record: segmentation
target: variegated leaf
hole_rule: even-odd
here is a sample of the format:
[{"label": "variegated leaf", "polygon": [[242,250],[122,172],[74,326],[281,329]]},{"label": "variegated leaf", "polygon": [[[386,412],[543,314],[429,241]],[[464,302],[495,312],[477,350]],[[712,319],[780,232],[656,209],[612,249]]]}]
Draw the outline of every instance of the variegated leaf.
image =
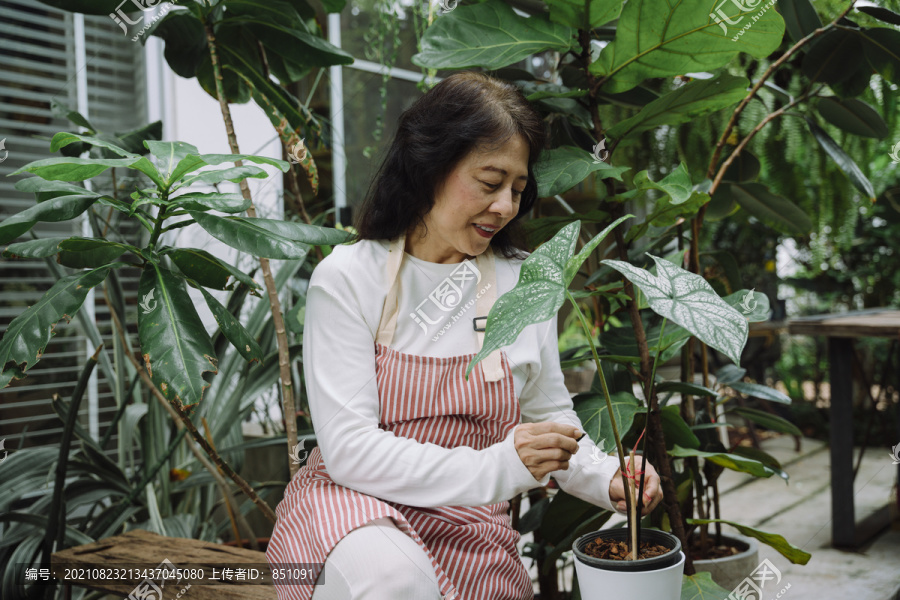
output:
[{"label": "variegated leaf", "polygon": [[608,259],[601,262],[619,271],[645,294],[650,307],[653,311],[683,327],[706,344],[722,352],[738,364],[749,333],[748,321],[743,315],[719,297],[705,279],[678,267],[670,262],[649,254],[656,264],[659,275],[654,275],[646,270],[622,261]]}]

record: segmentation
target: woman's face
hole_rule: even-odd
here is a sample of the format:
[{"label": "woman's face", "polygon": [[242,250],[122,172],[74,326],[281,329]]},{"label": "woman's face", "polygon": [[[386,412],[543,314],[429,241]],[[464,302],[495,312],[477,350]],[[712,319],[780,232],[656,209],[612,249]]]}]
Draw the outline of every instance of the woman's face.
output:
[{"label": "woman's face", "polygon": [[512,220],[518,213],[521,197],[527,183],[529,148],[522,135],[514,135],[501,147],[490,152],[475,150],[462,159],[436,192],[434,207],[423,217],[427,227],[427,235],[420,237],[426,230],[421,227],[407,238],[406,251],[422,260],[438,263],[456,263],[480,254],[488,248],[493,235]]}]

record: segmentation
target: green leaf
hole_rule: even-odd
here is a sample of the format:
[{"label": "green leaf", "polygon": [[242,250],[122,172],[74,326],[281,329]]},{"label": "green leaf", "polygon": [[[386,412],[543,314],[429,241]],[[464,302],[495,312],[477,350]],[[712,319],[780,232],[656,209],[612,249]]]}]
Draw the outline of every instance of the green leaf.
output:
[{"label": "green leaf", "polygon": [[171,181],[171,175],[182,159],[186,158],[189,154],[198,155],[199,151],[195,146],[182,142],[169,142],[148,140],[143,143],[149,151],[158,161],[158,168],[167,181]]},{"label": "green leaf", "polygon": [[799,564],[803,565],[807,564],[812,555],[790,544],[781,535],[764,532],[753,528],[730,521],[718,519],[717,520],[691,519],[686,519],[687,524],[695,524],[699,525],[718,522],[727,524],[737,529],[742,534],[756,539],[770,546],[784,556],[794,564]]},{"label": "green leaf", "polygon": [[102,239],[74,237],[59,242],[59,253],[58,262],[65,266],[73,268],[96,268],[111,263],[125,252],[129,250],[130,246]]},{"label": "green leaf", "polygon": [[819,113],[826,121],[839,128],[855,135],[873,138],[885,138],[889,133],[889,128],[876,109],[861,100],[854,98],[841,99],[836,97],[825,97],[818,100],[816,107]]},{"label": "green leaf", "polygon": [[788,484],[789,476],[783,469],[779,461],[771,455],[761,450],[751,447],[747,447],[738,445],[732,452],[735,454],[758,461],[770,468]]},{"label": "green leaf", "polygon": [[767,386],[739,381],[734,381],[726,384],[736,391],[749,396],[785,404],[791,404],[791,398],[773,388]]},{"label": "green leaf", "polygon": [[310,246],[295,241],[249,222],[245,218],[231,217],[224,218],[201,212],[189,211],[189,213],[199,225],[211,235],[232,247],[256,256],[285,260],[304,259],[309,251]]},{"label": "green leaf", "polygon": [[660,413],[661,421],[667,448],[678,446],[695,449],[700,447],[700,441],[681,416],[679,407],[674,405],[661,408]]},{"label": "green leaf", "polygon": [[[608,453],[616,452],[616,445],[611,422],[603,394],[591,393],[580,394],[574,401],[576,413],[582,423],[584,430],[602,451]],[[633,394],[626,392],[617,392],[610,395],[614,419],[621,437],[625,436],[630,429],[634,420],[635,414],[643,410],[640,402]]]},{"label": "green leaf", "polygon": [[713,5],[706,0],[689,0],[673,4],[660,4],[652,0],[630,0],[625,5],[618,21],[615,40],[603,48],[597,60],[590,67],[590,72],[605,79],[602,88],[605,92],[622,92],[632,89],[648,78],[668,77],[691,72],[713,71],[727,64],[739,53],[746,53],[761,60],[773,52],[781,43],[784,31],[784,22],[774,8],[766,9],[750,28],[740,33],[742,29],[758,12],[758,8],[742,11],[738,3],[719,3],[715,16],[719,22],[709,16]]},{"label": "green leaf", "polygon": [[99,199],[100,195],[88,190],[82,186],[66,182],[58,181],[50,181],[37,177],[30,177],[16,181],[14,188],[23,192],[35,194],[39,203],[61,195],[96,195]]},{"label": "green leaf", "polygon": [[721,385],[730,385],[731,383],[741,381],[746,374],[746,369],[741,368],[733,364],[728,364],[717,370],[715,374],[716,382]]},{"label": "green leaf", "polygon": [[637,189],[641,190],[654,189],[661,191],[671,198],[671,203],[677,205],[685,202],[690,198],[693,193],[693,186],[685,164],[682,160],[679,165],[658,182],[654,182],[649,178],[648,170],[641,171],[635,175],[633,182]]},{"label": "green leaf", "polygon": [[11,216],[0,223],[0,244],[7,244],[27,232],[38,222],[58,222],[73,219],[82,213],[98,200],[98,195],[66,195],[47,200]]},{"label": "green leaf", "polygon": [[631,167],[614,167],[605,162],[596,160],[590,152],[571,146],[564,146],[542,152],[533,169],[538,185],[538,197],[544,198],[564,193],[581,182],[592,172],[599,172],[600,179],[613,178],[622,181],[621,174]]},{"label": "green leaf", "polygon": [[250,200],[244,198],[242,194],[238,193],[210,193],[190,192],[171,199],[172,207],[177,206],[184,209],[201,211],[208,210],[215,210],[228,213],[239,213],[245,211],[251,204]]},{"label": "green leaf", "polygon": [[81,181],[92,178],[112,167],[130,168],[143,172],[155,183],[160,187],[164,187],[164,182],[152,163],[144,156],[136,156],[131,158],[111,159],[78,158],[74,157],[52,158],[34,161],[9,174],[14,175],[29,172],[49,180],[72,181]]},{"label": "green leaf", "polygon": [[[589,2],[582,0],[548,0],[550,20],[573,28],[587,31],[601,26],[618,17],[623,4],[615,0],[593,0]],[[585,14],[586,5],[588,5],[588,15]]]},{"label": "green leaf", "polygon": [[573,32],[570,28],[550,21],[543,15],[524,18],[516,14],[510,6],[501,0],[487,0],[478,4],[460,6],[435,21],[426,31],[421,41],[422,51],[414,55],[411,60],[417,66],[425,68],[446,69],[459,69],[473,67],[496,69],[510,65],[530,56],[548,50],[566,52],[573,43]]},{"label": "green leaf", "polygon": [[[516,286],[498,298],[488,315],[482,349],[470,362],[465,373],[466,378],[477,363],[495,350],[513,342],[526,326],[548,320],[555,315],[564,301],[567,288],[581,263],[588,255],[583,251],[577,260],[573,256],[581,221],[576,221],[564,227],[550,240],[544,243],[523,261]],[[586,248],[594,249],[613,228],[632,215],[626,215],[616,220],[587,244]]]},{"label": "green leaf", "polygon": [[859,34],[862,40],[864,55],[869,65],[885,79],[895,84],[900,83],[900,31],[889,28],[878,27],[862,30]]},{"label": "green leaf", "polygon": [[235,267],[217,258],[204,250],[189,248],[179,248],[177,249],[168,249],[162,253],[168,255],[183,274],[203,286],[222,290],[231,289],[233,284],[229,285],[228,280],[230,276],[253,289],[260,289],[259,285],[252,278]]},{"label": "green leaf", "polygon": [[833,29],[812,40],[809,44],[801,65],[802,72],[812,83],[818,81],[830,84],[840,83],[850,79],[862,62],[859,56],[864,52],[858,32],[844,29]]},{"label": "green leaf", "polygon": [[260,164],[268,164],[276,167],[285,173],[290,167],[288,162],[277,159],[273,159],[261,156],[240,154],[206,154],[202,155],[192,154],[188,154],[179,160],[174,171],[166,180],[169,185],[176,183],[187,174],[208,165],[216,165],[226,162],[234,162],[238,160],[254,162]]},{"label": "green leaf", "polygon": [[[594,0],[590,2],[584,2],[584,0],[547,0],[547,4],[550,8],[550,20],[563,25],[567,25],[573,29],[582,29],[587,31],[608,23],[619,16],[623,4],[615,0]],[[586,5],[589,13],[585,14]]]},{"label": "green leaf", "polygon": [[96,146],[111,150],[113,153],[126,158],[134,158],[136,155],[110,142],[95,136],[84,135],[68,132],[58,132],[52,137],[50,148],[50,152],[56,152],[61,148],[73,143],[81,141]]},{"label": "green leaf", "polygon": [[198,183],[213,185],[224,181],[228,181],[236,183],[249,177],[260,178],[264,178],[268,177],[268,173],[262,168],[251,165],[245,165],[241,167],[234,167],[222,169],[202,171],[182,180],[178,188],[186,187]]},{"label": "green leaf", "polygon": [[138,332],[144,362],[154,383],[166,398],[172,401],[179,401],[185,406],[191,406],[201,401],[205,390],[210,385],[204,378],[204,373],[217,373],[217,360],[208,334],[182,281],[168,270],[148,262],[139,281]]},{"label": "green leaf", "polygon": [[724,301],[742,313],[749,322],[762,322],[767,320],[770,309],[770,305],[768,297],[764,293],[743,289],[723,298]]},{"label": "green leaf", "polygon": [[837,165],[840,170],[847,176],[851,183],[872,203],[876,200],[874,189],[871,183],[848,154],[820,127],[810,118],[804,117],[816,140]]},{"label": "green leaf", "polygon": [[255,218],[242,218],[250,224],[297,242],[314,245],[339,245],[351,240],[354,236],[349,232],[333,228],[275,219]]},{"label": "green leaf", "polygon": [[701,385],[674,380],[662,382],[656,385],[656,389],[658,393],[670,392],[674,392],[699,396],[707,396],[716,397],[718,393]]},{"label": "green leaf", "polygon": [[713,463],[718,465],[735,471],[748,473],[758,477],[770,477],[776,472],[762,463],[756,460],[729,453],[718,453],[706,452],[696,449],[684,448],[676,444],[669,452],[670,455],[681,458],[686,457],[700,457]]},{"label": "green leaf", "polygon": [[680,600],[726,600],[731,592],[723,588],[713,581],[710,572],[698,572],[693,575],[683,575]]},{"label": "green leaf", "polygon": [[678,267],[665,259],[648,254],[656,264],[659,275],[653,275],[648,271],[622,261],[608,259],[601,262],[619,271],[645,294],[650,307],[653,311],[685,328],[703,342],[725,354],[736,363],[740,363],[740,355],[747,341],[749,328],[746,318],[722,300],[705,279]]},{"label": "green leaf", "polygon": [[203,287],[199,288],[220,328],[227,339],[248,362],[261,361],[263,357],[262,350],[257,342],[231,313],[208,292]]},{"label": "green leaf", "polygon": [[10,244],[3,252],[2,256],[6,258],[43,258],[51,256],[59,252],[58,243],[70,238],[58,237],[60,238],[44,238]]},{"label": "green leaf", "polygon": [[900,25],[900,14],[878,6],[854,6],[855,9],[871,16],[886,23],[896,25]]},{"label": "green leaf", "polygon": [[747,78],[723,73],[712,79],[694,80],[654,100],[642,108],[639,113],[617,123],[605,131],[606,137],[612,139],[622,139],[650,129],[655,129],[663,125],[676,125],[685,123],[732,106],[739,102],[746,96],[749,83]]},{"label": "green leaf", "polygon": [[[13,378],[21,378],[25,376],[25,372],[39,360],[49,341],[59,320],[66,317],[67,322],[74,316],[83,303],[89,290],[102,282],[114,265],[108,265],[89,271],[83,271],[60,279],[33,305],[20,314],[9,324],[0,343],[0,389],[7,386]],[[10,362],[15,363],[8,368]]]},{"label": "green leaf", "polygon": [[782,233],[790,235],[803,235],[809,233],[813,227],[812,219],[798,206],[785,197],[771,193],[766,185],[753,182],[729,184],[731,194],[744,210],[763,223]]},{"label": "green leaf", "polygon": [[[781,0],[778,4],[778,10],[785,22],[786,29],[792,41],[795,43],[816,29],[822,27],[822,23],[817,13],[809,0]],[[809,45],[800,48],[804,52],[808,51]]]}]

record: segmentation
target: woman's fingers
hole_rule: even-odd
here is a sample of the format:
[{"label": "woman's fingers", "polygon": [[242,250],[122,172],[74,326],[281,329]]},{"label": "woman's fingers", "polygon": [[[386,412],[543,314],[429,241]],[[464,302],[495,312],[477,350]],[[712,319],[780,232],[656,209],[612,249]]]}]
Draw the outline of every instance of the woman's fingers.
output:
[{"label": "woman's fingers", "polygon": [[569,459],[580,447],[575,440],[577,427],[551,422],[540,423],[527,423],[518,425],[514,438],[515,447],[523,463],[528,467],[535,479],[540,480],[549,472],[567,469]]}]

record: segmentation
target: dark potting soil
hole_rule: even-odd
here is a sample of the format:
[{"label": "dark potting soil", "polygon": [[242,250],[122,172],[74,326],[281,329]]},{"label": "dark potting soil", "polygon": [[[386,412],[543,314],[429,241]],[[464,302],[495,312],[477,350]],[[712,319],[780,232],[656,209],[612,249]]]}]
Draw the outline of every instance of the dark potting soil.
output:
[{"label": "dark potting soil", "polygon": [[690,545],[690,553],[693,560],[717,559],[735,555],[744,550],[731,545],[727,544],[715,546],[708,543],[706,550],[703,551],[699,538],[692,538]]},{"label": "dark potting soil", "polygon": [[[584,549],[584,553],[595,558],[614,560],[631,560],[630,555],[629,544],[624,541],[609,540],[597,538],[588,543]],[[669,553],[671,549],[659,544],[643,541],[639,543],[638,555],[638,559],[650,558]]]}]

